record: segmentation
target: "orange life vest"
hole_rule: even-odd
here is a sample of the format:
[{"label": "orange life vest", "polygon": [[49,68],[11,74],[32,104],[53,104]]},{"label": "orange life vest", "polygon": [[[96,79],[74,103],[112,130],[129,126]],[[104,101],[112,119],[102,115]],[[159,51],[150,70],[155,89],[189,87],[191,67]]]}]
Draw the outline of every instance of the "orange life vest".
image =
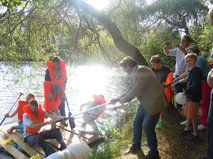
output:
[{"label": "orange life vest", "polygon": [[[101,105],[106,103],[106,100],[103,98],[99,96],[95,95],[93,95],[94,101],[95,102],[99,102],[100,104]],[[92,119],[96,120],[99,116],[100,115],[105,111],[100,111],[97,116],[96,116]],[[105,108],[107,106],[105,105],[101,108]]]},{"label": "orange life vest", "polygon": [[[63,60],[61,60],[60,63],[60,70],[58,71],[57,69],[56,71],[53,65],[53,62],[51,61],[46,62],[46,66],[48,67],[50,73],[50,77],[52,81],[55,80],[60,80],[64,82],[66,79],[66,69],[65,64]],[[55,79],[57,78],[56,75],[58,73],[60,73],[61,77],[59,79]]]},{"label": "orange life vest", "polygon": [[[34,124],[39,124],[44,122],[44,110],[43,112],[41,104],[39,104],[38,111],[37,115],[35,116],[33,113],[31,109],[30,110],[30,105],[28,105],[24,106],[24,111],[30,119],[30,120],[34,121],[34,119],[36,116],[36,122],[35,120]],[[30,133],[37,133],[40,129],[41,128],[34,129],[29,126],[27,128],[27,132]]]},{"label": "orange life vest", "polygon": [[[62,97],[64,94],[64,87],[62,81],[45,81],[44,84],[44,107],[45,111],[55,110],[58,106],[59,107],[62,101]],[[59,84],[62,88],[62,92],[61,92],[60,96],[56,96],[56,95],[52,93],[51,88],[55,83]]]},{"label": "orange life vest", "polygon": [[[170,87],[164,88],[168,103],[170,104],[172,102],[173,94],[171,86]],[[173,80],[173,74],[171,71],[167,76],[166,81],[164,85],[170,84]]]},{"label": "orange life vest", "polygon": [[18,105],[18,119],[22,121],[23,119],[24,109],[23,109],[25,105],[28,105],[29,103],[27,101],[19,100]]}]

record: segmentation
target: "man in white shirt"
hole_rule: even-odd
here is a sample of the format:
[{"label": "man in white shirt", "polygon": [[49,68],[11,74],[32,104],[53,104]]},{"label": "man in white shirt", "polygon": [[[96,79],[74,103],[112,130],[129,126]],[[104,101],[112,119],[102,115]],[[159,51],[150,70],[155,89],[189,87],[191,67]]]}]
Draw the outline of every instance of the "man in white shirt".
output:
[{"label": "man in white shirt", "polygon": [[[184,58],[187,53],[185,49],[187,48],[192,41],[192,40],[189,36],[185,35],[181,38],[180,45],[178,43],[174,41],[164,42],[163,49],[164,49],[164,53],[168,56],[175,56],[176,58],[175,71],[174,75],[175,77],[173,78],[176,78],[181,75],[181,74],[185,72],[186,68],[186,64],[184,60]],[[175,85],[176,91],[176,93],[183,92],[183,88],[186,86],[183,84],[177,84]],[[168,51],[167,46],[169,46],[169,45],[177,47],[171,50],[169,50]],[[177,104],[177,107],[178,109],[182,107],[182,105]]]}]

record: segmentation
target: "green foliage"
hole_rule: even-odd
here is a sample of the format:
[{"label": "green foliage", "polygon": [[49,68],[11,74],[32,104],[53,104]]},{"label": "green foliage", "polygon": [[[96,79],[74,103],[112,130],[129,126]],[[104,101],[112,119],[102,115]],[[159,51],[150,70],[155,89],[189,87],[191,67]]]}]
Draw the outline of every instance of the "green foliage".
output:
[{"label": "green foliage", "polygon": [[163,51],[163,43],[166,41],[175,41],[179,42],[179,39],[178,32],[173,32],[172,35],[170,31],[169,33],[169,29],[165,26],[159,25],[160,26],[153,27],[148,31],[147,32],[141,40],[141,42],[140,49],[142,53],[146,58],[148,62],[152,56],[155,55],[159,55],[159,56],[162,60],[163,65],[165,65],[172,69],[173,71],[175,60],[174,58],[169,56],[169,57],[166,56]]},{"label": "green foliage", "polygon": [[24,4],[23,1],[19,0],[2,0],[0,1],[2,5],[2,6],[7,7],[9,9],[15,7],[20,6]]},{"label": "green foliage", "polygon": [[204,5],[205,0],[157,0],[156,2],[151,5],[141,9],[141,18],[145,20],[151,19],[155,23],[157,22],[166,24],[168,25],[175,30],[183,29],[187,35],[188,33],[189,35],[189,26],[192,24],[198,25],[196,24],[202,23],[203,17],[203,16],[207,14],[208,8],[205,4]]}]

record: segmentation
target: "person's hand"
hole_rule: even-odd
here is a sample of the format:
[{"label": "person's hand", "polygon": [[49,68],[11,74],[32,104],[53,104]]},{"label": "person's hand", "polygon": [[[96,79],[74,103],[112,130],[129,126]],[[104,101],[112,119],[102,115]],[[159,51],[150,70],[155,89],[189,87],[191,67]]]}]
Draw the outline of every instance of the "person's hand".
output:
[{"label": "person's hand", "polygon": [[54,124],[55,122],[55,120],[49,120],[51,121],[46,121],[45,123],[46,125],[50,124]]},{"label": "person's hand", "polygon": [[178,47],[178,43],[174,41],[171,41],[171,46],[173,46]]},{"label": "person's hand", "polygon": [[165,48],[167,48],[167,45],[165,41],[163,44],[164,49]]},{"label": "person's hand", "polygon": [[4,115],[6,118],[9,118],[9,113],[8,113]]},{"label": "person's hand", "polygon": [[187,80],[185,78],[178,81],[181,82],[179,83],[184,82]]},{"label": "person's hand", "polygon": [[114,104],[119,101],[119,98],[115,98],[111,100],[110,100],[109,104]]},{"label": "person's hand", "polygon": [[124,105],[124,98],[120,98],[119,103],[120,101],[121,105]]},{"label": "person's hand", "polygon": [[180,79],[177,78],[173,79],[172,83],[177,82],[175,81],[180,81],[178,80]]}]

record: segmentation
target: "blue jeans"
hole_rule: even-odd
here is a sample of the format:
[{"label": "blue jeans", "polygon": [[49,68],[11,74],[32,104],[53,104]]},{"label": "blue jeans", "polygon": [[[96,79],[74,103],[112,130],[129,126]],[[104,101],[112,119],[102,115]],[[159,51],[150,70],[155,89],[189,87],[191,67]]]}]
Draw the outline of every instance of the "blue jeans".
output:
[{"label": "blue jeans", "polygon": [[141,103],[138,108],[135,116],[133,122],[133,133],[132,146],[136,148],[141,148],[142,128],[143,129],[146,135],[147,141],[149,147],[149,151],[152,153],[158,153],[158,147],[156,134],[155,129],[155,127],[158,121],[160,113],[156,114],[157,115],[152,116],[146,111],[142,105]]},{"label": "blue jeans", "polygon": [[19,121],[17,126],[12,127],[15,129],[18,129],[23,130],[23,121]]},{"label": "blue jeans", "polygon": [[63,100],[58,108],[60,111],[61,116],[65,116],[65,101]]},{"label": "blue jeans", "polygon": [[211,94],[210,109],[208,119],[207,125],[208,131],[208,144],[207,153],[205,159],[213,159],[213,91],[212,89]]}]

